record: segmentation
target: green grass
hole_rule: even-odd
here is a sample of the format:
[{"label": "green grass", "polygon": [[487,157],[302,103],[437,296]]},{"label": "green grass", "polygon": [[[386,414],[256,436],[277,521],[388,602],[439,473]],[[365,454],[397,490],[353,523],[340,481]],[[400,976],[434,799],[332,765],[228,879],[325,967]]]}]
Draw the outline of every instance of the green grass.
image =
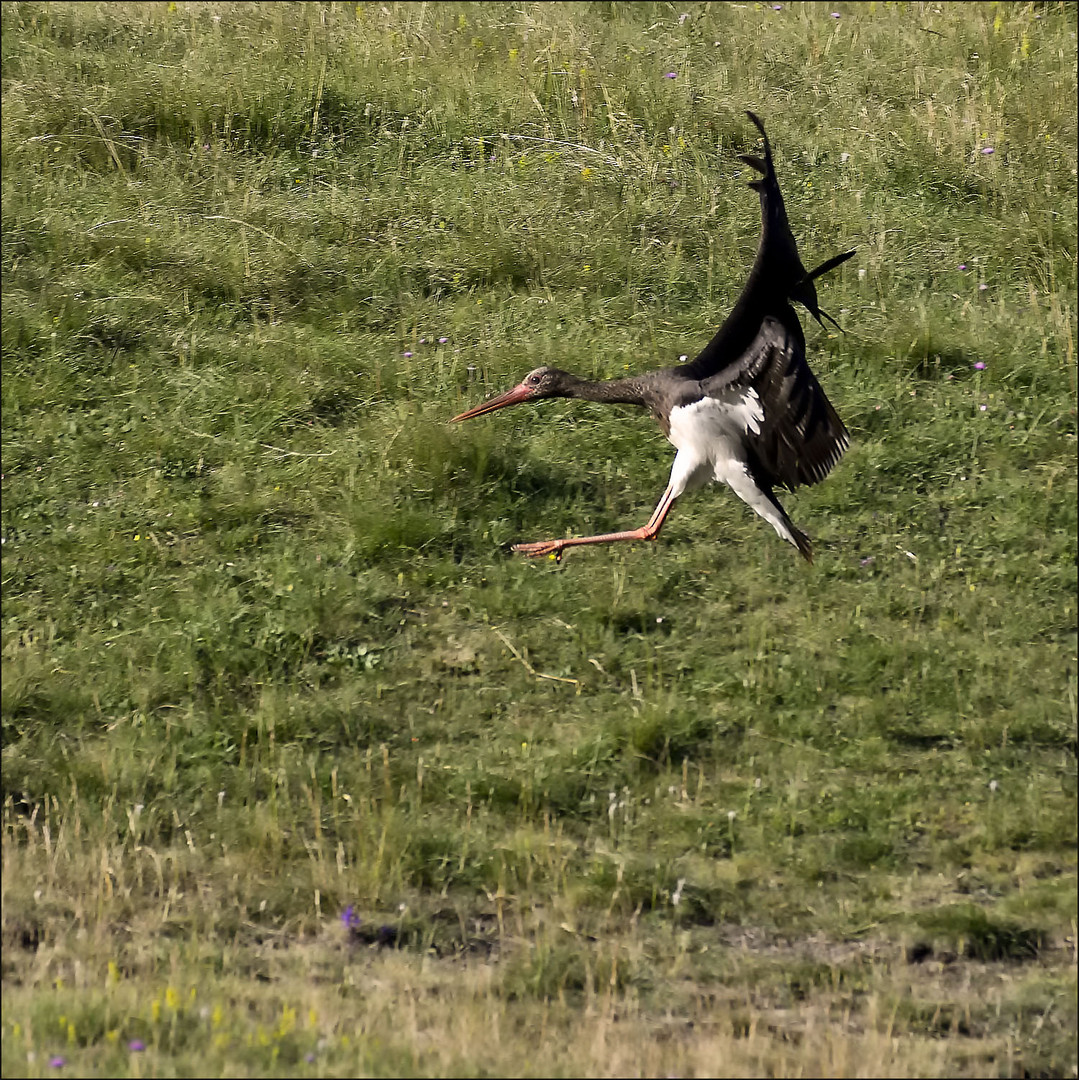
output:
[{"label": "green grass", "polygon": [[[802,5],[104,4],[2,6],[3,1073],[115,1075],[1072,1075],[1076,1066],[1076,8],[1072,5],[846,5]],[[511,556],[509,543],[641,525],[663,489],[673,452],[647,416],[583,403],[553,403],[448,427],[447,419],[543,362],[603,378],[671,363],[704,345],[737,296],[756,246],[760,210],[736,156],[756,146],[746,107],[766,122],[792,223],[807,265],[854,246],[859,256],[822,282],[821,301],[848,333],[807,326],[810,360],[854,440],[828,481],[786,501],[818,553],[811,568],[728,492],[713,488],[681,501],[658,543],[573,552],[558,566]]]}]

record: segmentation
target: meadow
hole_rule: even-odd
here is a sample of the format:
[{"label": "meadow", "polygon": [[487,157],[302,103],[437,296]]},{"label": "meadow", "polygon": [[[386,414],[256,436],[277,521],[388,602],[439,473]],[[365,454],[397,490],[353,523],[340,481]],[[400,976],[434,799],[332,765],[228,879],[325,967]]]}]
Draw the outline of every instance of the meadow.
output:
[{"label": "meadow", "polygon": [[[4,3],[2,6],[2,1068],[4,1076],[704,1075],[1076,1076],[1076,462],[1077,8],[1074,4]],[[816,547],[811,567],[724,488],[681,499],[658,542],[571,551],[560,564],[513,555],[511,543],[640,526],[662,492],[674,452],[646,414],[576,401],[524,406],[451,427],[448,419],[543,363],[602,378],[672,364],[704,347],[738,295],[757,245],[760,205],[738,156],[759,147],[747,107],[766,123],[793,230],[807,266],[853,246],[858,256],[818,283],[822,303],[846,332],[805,319],[809,360],[852,435],[852,447],[827,481],[784,500]]]}]

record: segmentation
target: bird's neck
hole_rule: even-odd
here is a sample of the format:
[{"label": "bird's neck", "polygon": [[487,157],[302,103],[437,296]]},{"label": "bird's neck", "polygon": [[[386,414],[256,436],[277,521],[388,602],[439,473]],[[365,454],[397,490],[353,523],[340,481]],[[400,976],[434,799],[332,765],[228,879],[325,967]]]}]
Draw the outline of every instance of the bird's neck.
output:
[{"label": "bird's neck", "polygon": [[558,396],[604,403],[617,403],[647,406],[648,400],[643,379],[639,376],[603,381],[593,381],[571,376]]}]

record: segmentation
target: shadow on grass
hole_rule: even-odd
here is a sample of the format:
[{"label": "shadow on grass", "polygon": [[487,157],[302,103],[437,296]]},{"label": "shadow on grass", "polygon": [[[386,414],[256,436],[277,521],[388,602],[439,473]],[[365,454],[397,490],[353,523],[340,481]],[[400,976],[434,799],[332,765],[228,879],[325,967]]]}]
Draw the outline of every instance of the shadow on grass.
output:
[{"label": "shadow on grass", "polygon": [[1047,942],[1042,931],[993,917],[977,906],[968,904],[946,906],[915,916],[914,923],[931,941],[920,941],[908,950],[908,958],[915,960],[927,958],[930,954],[947,956],[952,955],[980,961],[1027,961],[1037,959]]}]

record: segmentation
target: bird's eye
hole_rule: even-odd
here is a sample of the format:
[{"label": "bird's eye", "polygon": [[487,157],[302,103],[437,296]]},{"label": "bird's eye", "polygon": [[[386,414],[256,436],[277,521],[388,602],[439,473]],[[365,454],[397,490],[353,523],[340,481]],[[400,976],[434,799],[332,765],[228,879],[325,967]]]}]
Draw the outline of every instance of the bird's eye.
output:
[{"label": "bird's eye", "polygon": [[528,381],[533,385],[537,385],[541,382],[540,376],[534,374],[528,377]]}]

